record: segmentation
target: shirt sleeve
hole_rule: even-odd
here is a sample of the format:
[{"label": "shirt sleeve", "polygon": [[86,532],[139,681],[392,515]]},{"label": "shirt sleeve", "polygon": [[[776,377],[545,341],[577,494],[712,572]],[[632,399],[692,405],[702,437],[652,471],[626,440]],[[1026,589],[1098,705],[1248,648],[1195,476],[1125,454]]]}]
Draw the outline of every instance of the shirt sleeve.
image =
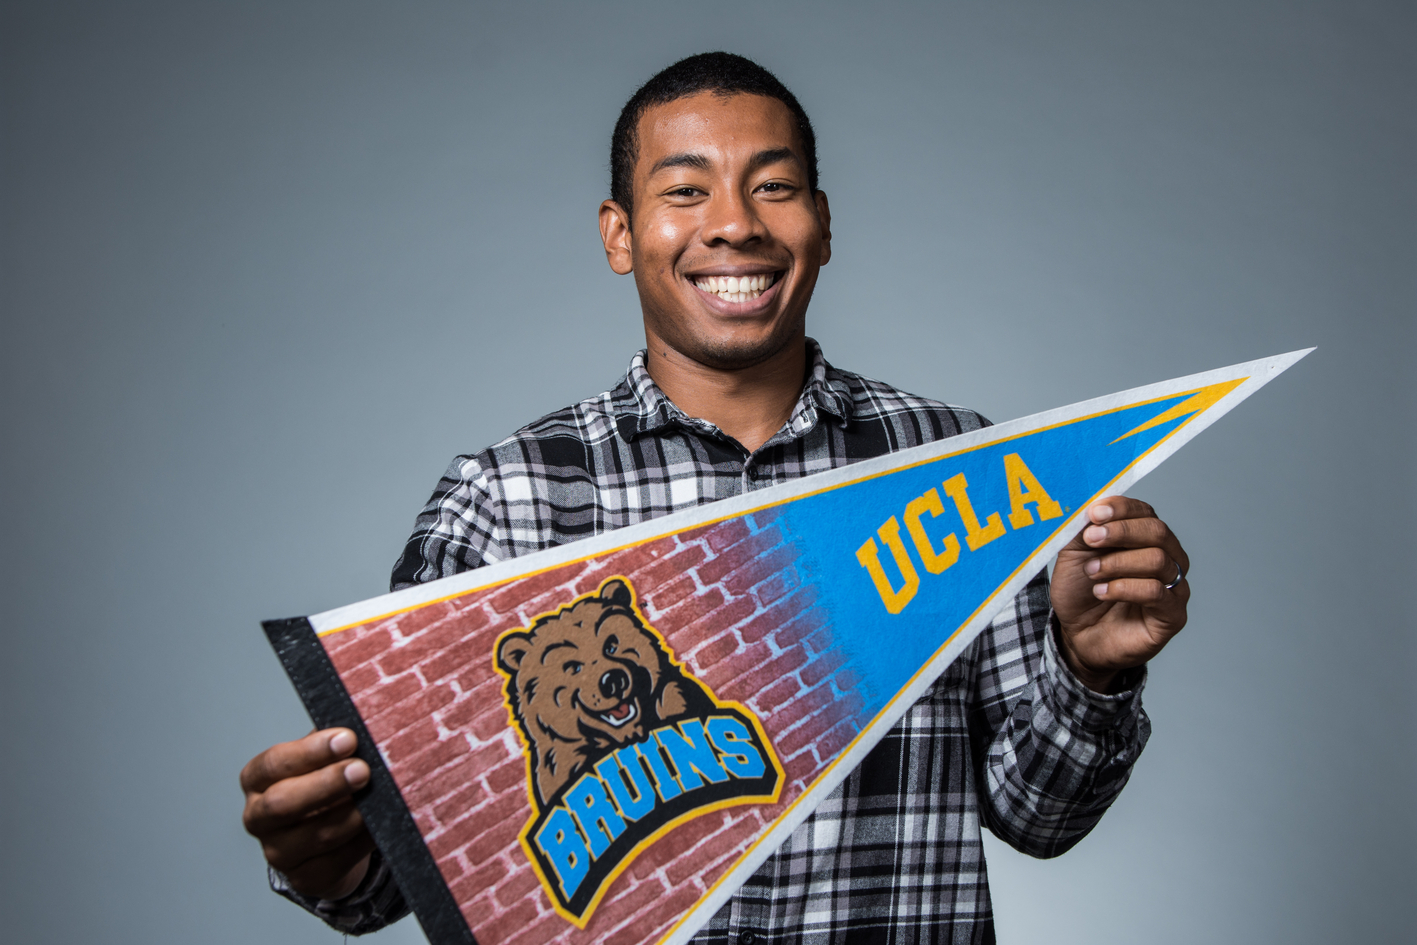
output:
[{"label": "shirt sleeve", "polygon": [[981,636],[970,717],[971,743],[974,753],[980,804],[987,825],[998,837],[1020,851],[1039,857],[1053,857],[1067,851],[1091,830],[1123,788],[1150,734],[1150,724],[1139,699],[1146,680],[1145,667],[1130,672],[1122,681],[1129,688],[1112,696],[1090,691],[1072,674],[1059,654],[1045,571],[1035,578],[1015,600],[1012,611],[1003,612]]},{"label": "shirt sleeve", "polygon": [[381,929],[407,915],[410,911],[381,854],[376,849],[372,855],[369,869],[359,886],[347,897],[337,900],[325,900],[303,895],[291,888],[287,877],[272,867],[268,867],[269,881],[273,890],[320,918],[336,930],[351,935],[359,935]]},{"label": "shirt sleeve", "polygon": [[496,551],[500,529],[493,514],[486,471],[476,457],[460,456],[455,458],[416,520],[414,530],[392,572],[390,590],[394,591],[456,574],[498,561],[503,556]]}]

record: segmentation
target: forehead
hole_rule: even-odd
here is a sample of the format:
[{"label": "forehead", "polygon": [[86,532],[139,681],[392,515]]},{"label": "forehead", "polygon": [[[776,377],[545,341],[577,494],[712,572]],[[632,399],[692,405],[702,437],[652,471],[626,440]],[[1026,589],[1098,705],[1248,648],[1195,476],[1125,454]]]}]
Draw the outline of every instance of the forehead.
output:
[{"label": "forehead", "polygon": [[724,96],[709,92],[702,92],[646,109],[639,121],[636,177],[643,177],[664,156],[676,154],[700,154],[715,164],[730,164],[737,160],[744,160],[763,150],[789,148],[805,163],[793,114],[779,99],[752,94],[741,93]]}]

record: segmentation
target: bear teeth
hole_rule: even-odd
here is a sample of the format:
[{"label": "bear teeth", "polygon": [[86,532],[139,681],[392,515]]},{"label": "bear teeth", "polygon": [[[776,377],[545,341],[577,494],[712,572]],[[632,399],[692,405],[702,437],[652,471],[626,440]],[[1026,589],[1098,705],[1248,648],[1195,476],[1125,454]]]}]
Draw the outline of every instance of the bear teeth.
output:
[{"label": "bear teeth", "polygon": [[620,727],[635,719],[638,713],[637,708],[633,702],[621,704],[628,707],[629,710],[623,718],[616,718],[609,712],[598,713],[602,720],[615,727]]}]

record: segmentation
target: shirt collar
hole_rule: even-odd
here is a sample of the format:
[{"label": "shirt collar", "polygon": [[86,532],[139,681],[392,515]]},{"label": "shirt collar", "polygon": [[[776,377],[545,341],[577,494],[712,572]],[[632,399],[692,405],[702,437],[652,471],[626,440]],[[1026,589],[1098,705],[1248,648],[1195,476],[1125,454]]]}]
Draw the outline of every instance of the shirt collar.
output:
[{"label": "shirt collar", "polygon": [[[628,440],[678,424],[704,432],[721,433],[712,424],[686,415],[658,388],[645,367],[646,351],[642,349],[632,357],[625,381],[631,396],[618,400],[615,423],[623,438]],[[819,344],[813,338],[806,338],[809,374],[784,431],[768,442],[805,435],[816,425],[821,410],[846,423],[851,419],[852,401],[848,383],[825,359]]]}]

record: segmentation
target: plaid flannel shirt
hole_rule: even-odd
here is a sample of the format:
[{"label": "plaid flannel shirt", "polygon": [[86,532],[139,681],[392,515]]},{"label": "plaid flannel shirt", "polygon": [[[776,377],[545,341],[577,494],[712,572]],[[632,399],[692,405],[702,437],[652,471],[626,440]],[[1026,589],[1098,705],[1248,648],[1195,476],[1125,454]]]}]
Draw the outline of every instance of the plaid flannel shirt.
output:
[{"label": "plaid flannel shirt", "polygon": [[[1063,853],[1090,831],[1122,788],[1150,732],[1139,698],[1146,671],[1134,672],[1125,693],[1101,696],[1080,685],[1058,655],[1045,570],[1028,585],[839,787],[713,918],[693,941],[718,945],[838,942],[993,942],[993,923],[981,837],[981,824],[1020,851],[1045,858]],[[456,457],[421,515],[392,576],[394,590],[702,504],[979,428],[988,422],[971,411],[908,395],[881,383],[831,367],[809,339],[810,378],[783,429],[751,454],[708,422],[686,416],[656,387],[637,354],[624,381],[610,391],[540,420],[480,454]],[[385,864],[376,856],[373,869],[352,896],[332,903],[299,896],[273,871],[272,886],[343,931],[357,934],[384,926],[408,912]]]}]

